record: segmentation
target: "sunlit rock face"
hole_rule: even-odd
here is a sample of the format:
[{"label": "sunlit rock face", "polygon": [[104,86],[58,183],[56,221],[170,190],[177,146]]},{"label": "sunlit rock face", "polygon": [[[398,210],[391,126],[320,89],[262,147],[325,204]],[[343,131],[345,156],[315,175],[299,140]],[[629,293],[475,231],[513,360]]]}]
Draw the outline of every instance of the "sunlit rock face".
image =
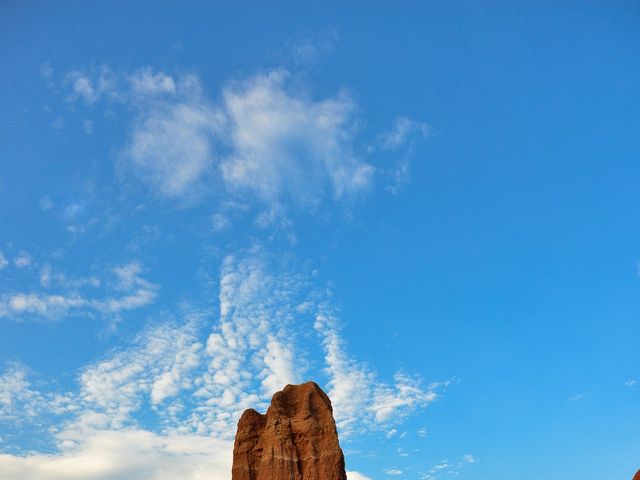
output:
[{"label": "sunlit rock face", "polygon": [[635,475],[634,474],[633,480],[640,480],[640,470],[637,471]]},{"label": "sunlit rock face", "polygon": [[275,393],[265,416],[252,409],[246,410],[239,419],[233,454],[232,480],[346,480],[344,456],[339,444],[338,437],[330,400],[318,385],[313,382],[309,382],[299,385],[287,385],[282,391]]}]

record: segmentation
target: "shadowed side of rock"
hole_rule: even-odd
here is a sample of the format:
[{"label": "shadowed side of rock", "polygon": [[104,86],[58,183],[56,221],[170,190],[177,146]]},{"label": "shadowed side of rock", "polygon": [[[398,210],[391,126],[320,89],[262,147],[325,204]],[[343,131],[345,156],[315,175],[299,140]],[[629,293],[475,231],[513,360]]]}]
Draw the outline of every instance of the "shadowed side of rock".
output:
[{"label": "shadowed side of rock", "polygon": [[262,453],[261,447],[258,446],[266,421],[266,416],[259,413],[252,409],[248,409],[242,415],[238,423],[238,429],[236,434],[233,455],[232,478],[235,480],[255,480],[258,475],[257,469],[260,464]]},{"label": "shadowed side of rock", "polygon": [[287,385],[283,390],[274,395],[265,416],[251,409],[244,412],[239,422],[235,441],[233,457],[232,480],[346,480],[344,457],[339,442],[330,400],[318,385],[310,381],[301,385]]}]

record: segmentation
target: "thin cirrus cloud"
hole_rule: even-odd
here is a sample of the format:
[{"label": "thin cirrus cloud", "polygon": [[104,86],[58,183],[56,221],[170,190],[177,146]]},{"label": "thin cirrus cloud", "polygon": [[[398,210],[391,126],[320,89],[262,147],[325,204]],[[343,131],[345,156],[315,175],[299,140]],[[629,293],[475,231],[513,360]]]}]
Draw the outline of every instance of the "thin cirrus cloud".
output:
[{"label": "thin cirrus cloud", "polygon": [[[419,379],[398,373],[392,383],[383,382],[372,368],[350,356],[339,329],[339,323],[325,294],[311,287],[308,275],[256,247],[226,257],[219,272],[219,319],[212,324],[207,315],[197,311],[186,312],[184,322],[162,321],[152,324],[129,345],[82,369],[78,377],[79,389],[71,392],[42,391],[32,385],[27,370],[11,366],[0,377],[0,425],[16,425],[29,421],[41,426],[43,436],[50,432],[55,454],[0,455],[0,470],[13,473],[7,478],[35,478],[48,468],[48,478],[69,479],[80,470],[86,479],[138,478],[174,478],[197,479],[206,474],[215,479],[228,477],[231,442],[238,416],[247,407],[266,408],[270,396],[285,383],[299,381],[308,377],[323,378],[332,398],[338,427],[344,438],[367,431],[386,432],[417,409],[424,408],[436,399],[439,386],[422,387]],[[150,412],[158,418],[156,429],[145,429],[143,420]],[[320,346],[325,356],[314,360],[311,355]],[[303,331],[315,331],[317,337],[302,336]],[[351,478],[364,478],[353,471]],[[130,282],[135,284],[135,274],[131,273]],[[132,445],[125,452],[120,445]]]},{"label": "thin cirrus cloud", "polygon": [[456,462],[450,462],[447,460],[443,460],[434,466],[427,472],[421,475],[421,480],[437,480],[441,478],[449,478],[460,475],[462,469],[467,465],[472,464],[477,462],[477,458],[470,454],[465,454]]},{"label": "thin cirrus cloud", "polygon": [[409,181],[411,176],[412,158],[417,144],[427,139],[430,134],[431,130],[430,126],[426,123],[413,120],[405,116],[401,116],[396,118],[389,130],[380,134],[371,148],[372,151],[381,151],[393,157],[392,164],[383,171],[388,180],[386,188],[392,194],[398,194]]},{"label": "thin cirrus cloud", "polygon": [[[358,152],[355,135],[357,130],[356,106],[351,96],[344,92],[325,98],[316,98],[298,86],[289,71],[277,69],[257,74],[242,81],[229,83],[221,89],[220,102],[209,101],[201,80],[194,74],[172,75],[146,67],[130,73],[115,73],[106,66],[92,72],[74,71],[67,75],[68,99],[91,108],[104,101],[125,106],[125,112],[134,112],[128,127],[128,141],[121,147],[122,154],[118,167],[121,178],[141,180],[158,197],[179,200],[193,200],[207,194],[236,197],[250,195],[267,204],[289,204],[314,208],[327,199],[342,200],[361,195],[372,187],[376,172],[389,176],[396,185],[409,176],[408,153],[389,173],[387,168],[376,168]],[[378,135],[375,149],[398,152],[403,149],[411,150],[416,140],[426,138],[428,125],[400,116],[388,131]]]},{"label": "thin cirrus cloud", "polygon": [[337,423],[343,433],[350,434],[361,433],[366,430],[382,430],[405,418],[417,409],[425,408],[438,397],[438,391],[447,387],[449,382],[436,382],[424,387],[419,378],[412,377],[402,372],[395,372],[393,385],[378,381],[375,373],[367,365],[357,361],[347,355],[344,340],[339,332],[339,325],[335,316],[327,310],[325,303],[315,318],[314,327],[322,338],[322,344],[324,348],[325,370],[329,377],[329,395],[332,399]]}]

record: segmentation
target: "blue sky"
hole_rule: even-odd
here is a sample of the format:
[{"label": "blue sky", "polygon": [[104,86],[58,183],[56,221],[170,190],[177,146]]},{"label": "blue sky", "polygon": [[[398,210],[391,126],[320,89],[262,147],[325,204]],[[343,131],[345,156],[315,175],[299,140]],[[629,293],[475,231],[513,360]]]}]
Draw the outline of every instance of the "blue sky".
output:
[{"label": "blue sky", "polygon": [[272,394],[287,383],[313,379],[330,393],[351,480],[628,479],[637,468],[640,448],[639,267],[640,93],[640,8],[635,2],[487,2],[332,3],[84,2],[24,2],[5,2],[0,9],[0,335],[0,477],[11,479],[228,479],[235,422],[244,407],[265,408]]}]

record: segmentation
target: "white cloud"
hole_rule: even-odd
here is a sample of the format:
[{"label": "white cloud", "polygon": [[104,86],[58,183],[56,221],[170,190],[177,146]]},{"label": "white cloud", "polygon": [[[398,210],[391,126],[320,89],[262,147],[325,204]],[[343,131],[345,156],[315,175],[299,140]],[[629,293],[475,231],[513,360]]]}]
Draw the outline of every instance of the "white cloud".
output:
[{"label": "white cloud", "polygon": [[52,278],[52,270],[50,265],[46,264],[41,268],[40,272],[40,276],[39,281],[41,286],[45,288],[49,288],[51,286]]},{"label": "white cloud", "polygon": [[346,472],[347,478],[349,480],[371,480],[371,478],[362,474],[362,473],[355,471],[348,471]]},{"label": "white cloud", "polygon": [[568,399],[567,397],[567,402],[572,402],[579,401],[590,395],[589,392],[585,392],[587,393],[582,393],[571,396]]},{"label": "white cloud", "polygon": [[146,67],[135,72],[128,77],[131,87],[133,95],[138,96],[175,94],[177,89],[176,82],[174,78],[162,72],[155,72],[150,67]]},{"label": "white cloud", "polygon": [[296,361],[293,348],[284,341],[277,338],[273,335],[269,335],[265,350],[264,361],[264,367],[261,373],[263,390],[266,392],[275,392],[282,388],[283,385],[300,383],[301,379],[296,367]]},{"label": "white cloud", "polygon": [[60,130],[64,127],[65,123],[65,120],[63,116],[59,115],[51,122],[51,126],[55,131]]},{"label": "white cloud", "polygon": [[21,251],[15,259],[14,257],[14,265],[19,268],[23,268],[27,267],[31,265],[32,261],[31,257],[28,252],[25,251]]},{"label": "white cloud", "polygon": [[402,475],[403,473],[403,471],[399,469],[393,468],[389,469],[385,469],[384,472],[389,475],[396,476]]},{"label": "white cloud", "polygon": [[393,194],[399,193],[402,187],[409,182],[411,171],[411,160],[416,146],[419,142],[427,139],[430,132],[430,127],[425,123],[416,121],[403,116],[396,118],[389,130],[379,135],[376,141],[375,146],[371,147],[371,151],[379,150],[391,153],[394,157],[394,164],[384,172],[389,179],[387,190]]},{"label": "white cloud", "polygon": [[469,454],[465,454],[462,458],[461,463],[460,461],[460,466],[462,466],[465,464],[471,464],[476,463],[477,460],[473,455]]},{"label": "white cloud", "polygon": [[345,343],[339,334],[336,318],[330,313],[322,311],[317,315],[314,327],[323,339],[325,354],[326,370],[329,375],[329,395],[332,399],[337,424],[342,433],[350,435],[362,429],[388,429],[391,425],[399,423],[411,413],[417,409],[425,407],[437,399],[437,390],[448,386],[448,382],[434,383],[425,388],[421,384],[420,380],[399,372],[394,375],[394,384],[390,385],[378,380],[375,373],[366,366],[350,358],[346,353]]},{"label": "white cloud", "polygon": [[141,113],[134,124],[129,143],[125,150],[127,165],[126,171],[132,171],[156,189],[160,195],[172,198],[194,195],[194,189],[201,189],[201,180],[210,169],[213,163],[213,134],[218,127],[219,119],[213,111],[198,102],[191,103],[170,101],[155,105]]},{"label": "white cloud", "polygon": [[310,35],[307,35],[296,38],[289,42],[284,50],[280,53],[285,62],[291,61],[295,64],[303,66],[311,65],[317,62],[323,56],[333,51],[338,41],[338,34],[334,29],[330,28]]},{"label": "white cloud", "polygon": [[81,98],[88,104],[94,103],[97,97],[97,94],[91,84],[90,80],[86,77],[82,76],[79,76],[73,79],[73,90],[74,94]]},{"label": "white cloud", "polygon": [[105,315],[112,315],[142,307],[151,303],[156,299],[159,287],[140,276],[142,270],[140,264],[135,261],[113,269],[112,277],[115,281],[112,286],[105,288],[107,296],[97,297],[80,290],[85,286],[99,287],[101,283],[99,279],[92,277],[85,279],[67,279],[63,274],[54,274],[49,265],[45,265],[42,269],[39,276],[39,283],[44,288],[50,288],[54,280],[60,291],[56,293],[30,292],[13,292],[0,295],[0,317],[20,318],[24,316],[34,316],[51,319],[57,319],[67,314],[90,313],[94,312]]},{"label": "white cloud", "polygon": [[382,423],[398,417],[405,416],[417,407],[427,405],[435,401],[436,397],[435,388],[443,385],[433,385],[427,389],[423,389],[419,384],[418,380],[399,372],[394,375],[395,384],[393,386],[377,385],[374,393],[373,402],[374,416],[377,421]]},{"label": "white cloud", "polygon": [[[122,157],[119,167],[122,178],[127,179],[132,175],[142,179],[158,196],[172,198],[195,197],[205,174],[210,173],[213,163],[213,135],[220,127],[221,118],[205,99],[198,79],[192,75],[184,75],[177,77],[145,67],[129,73],[116,72],[105,66],[98,69],[76,70],[69,73],[65,81],[72,91],[67,98],[71,101],[80,101],[87,106],[92,106],[103,100],[132,109],[135,115],[131,124],[128,142],[122,150]],[[93,133],[93,123],[86,119],[83,125],[86,134]]]},{"label": "white cloud", "polygon": [[253,191],[269,202],[274,202],[284,197],[305,204],[316,204],[329,189],[335,198],[340,198],[360,192],[368,187],[372,180],[373,168],[360,160],[353,154],[352,139],[354,126],[351,118],[354,107],[352,101],[345,95],[318,101],[296,93],[286,84],[287,72],[276,71],[262,75],[258,75],[238,87],[224,90],[224,107],[230,122],[229,138],[232,145],[232,152],[221,164],[223,178],[229,187]]},{"label": "white cloud", "polygon": [[220,309],[220,323],[207,338],[208,369],[196,382],[199,386],[194,395],[208,399],[206,408],[199,409],[194,415],[194,429],[212,429],[226,435],[233,428],[234,422],[246,407],[264,408],[271,395],[288,383],[299,383],[302,379],[304,355],[296,346],[298,336],[294,320],[304,280],[297,274],[289,272],[271,272],[269,268],[270,260],[260,249],[254,249],[243,256],[227,256],[221,268],[219,301]]},{"label": "white cloud", "polygon": [[442,460],[441,462],[433,467],[432,466],[431,474],[440,470],[444,470],[452,467],[452,465],[447,461],[449,460]]},{"label": "white cloud", "polygon": [[442,477],[449,478],[452,476],[456,476],[460,475],[462,469],[468,465],[473,464],[477,462],[477,458],[470,454],[466,454],[457,462],[450,462],[447,460],[443,460],[434,466],[426,473],[421,476],[422,480],[435,480]]},{"label": "white cloud", "polygon": [[5,256],[4,256],[2,252],[0,252],[0,270],[4,269],[9,263]]},{"label": "white cloud", "polygon": [[634,387],[637,383],[638,382],[634,379],[631,379],[627,381],[623,384],[627,387]]},{"label": "white cloud", "polygon": [[370,408],[372,399],[371,390],[375,380],[372,372],[368,371],[366,367],[353,360],[346,355],[344,341],[339,335],[335,325],[336,321],[333,317],[323,314],[319,314],[314,325],[316,330],[323,338],[323,344],[325,351],[325,357],[326,369],[329,376],[329,385],[330,389],[328,393],[332,401],[337,424],[340,430],[347,435],[354,432],[356,428],[361,427],[362,422],[371,423],[371,413]]},{"label": "white cloud", "polygon": [[43,78],[47,79],[51,77],[54,73],[52,68],[51,65],[47,62],[46,62],[40,66],[40,74]]},{"label": "white cloud", "polygon": [[[195,320],[177,328],[170,323],[163,323],[142,333],[135,342],[133,347],[118,353],[85,369],[80,378],[81,387],[80,396],[88,413],[104,415],[110,428],[119,428],[134,424],[134,415],[147,400],[155,406],[175,397],[181,390],[194,388],[189,373],[201,364],[202,345],[196,336],[196,325]],[[164,410],[161,416],[165,422],[171,420],[171,414]],[[103,417],[95,417],[101,422]]]},{"label": "white cloud", "polygon": [[215,232],[220,232],[225,230],[231,226],[231,222],[226,216],[221,213],[216,213],[211,217],[212,230]]},{"label": "white cloud", "polygon": [[14,363],[8,365],[0,377],[0,422],[10,423],[14,427],[23,423],[23,421],[32,419],[45,412],[49,414],[58,415],[74,410],[70,395],[47,394],[42,393],[33,387],[28,377],[28,370],[20,364]]},{"label": "white cloud", "polygon": [[286,71],[273,71],[258,75],[223,89],[220,105],[213,105],[207,100],[199,79],[193,75],[174,76],[147,67],[127,74],[117,74],[103,66],[97,72],[73,71],[66,77],[71,89],[70,100],[92,105],[104,98],[133,108],[135,115],[119,166],[122,179],[128,179],[133,176],[142,179],[158,196],[176,199],[192,199],[211,192],[224,196],[251,193],[266,203],[291,202],[307,206],[316,206],[327,197],[342,199],[362,193],[372,184],[374,168],[356,155],[354,146],[355,122],[353,113],[356,107],[345,92],[329,98],[317,100],[295,88]]},{"label": "white cloud", "polygon": [[429,135],[430,127],[425,123],[412,120],[406,117],[398,117],[394,122],[390,130],[382,134],[379,139],[382,148],[389,150],[396,150],[405,146],[419,139],[425,139]]},{"label": "white cloud", "polygon": [[0,468],[3,480],[70,480],[74,479],[91,480],[173,480],[177,478],[187,480],[225,480],[229,478],[231,467],[231,442],[210,437],[177,434],[163,435],[139,429],[128,429],[120,431],[91,429],[82,431],[63,431],[58,436],[62,448],[59,454],[34,454],[23,456],[0,454]]},{"label": "white cloud", "polygon": [[105,96],[113,96],[117,94],[117,80],[114,75],[108,67],[103,66],[97,69],[93,69],[89,72],[81,70],[75,70],[67,74],[65,78],[65,83],[70,86],[71,92],[68,97],[68,101],[82,101],[85,105],[90,106],[94,105],[98,100]]},{"label": "white cloud", "polygon": [[33,293],[16,293],[9,295],[4,295],[0,301],[0,316],[7,316],[11,314],[19,315],[22,314],[37,314],[43,316],[57,316],[72,308],[87,307],[87,300],[75,295],[70,297],[66,297],[61,295],[44,295]]},{"label": "white cloud", "polygon": [[63,215],[65,222],[69,223],[78,221],[85,212],[86,208],[83,203],[72,202],[66,205],[63,210]]},{"label": "white cloud", "polygon": [[[37,478],[45,470],[49,479],[72,479],[74,472],[84,479],[137,478],[141,479],[190,478],[227,478],[235,424],[244,409],[251,407],[264,410],[272,394],[288,383],[299,383],[310,368],[306,355],[314,349],[309,331],[314,324],[323,343],[331,397],[341,436],[374,428],[387,432],[414,409],[423,407],[433,400],[433,387],[422,389],[417,380],[398,374],[392,387],[379,380],[372,369],[348,357],[334,317],[330,322],[316,313],[329,310],[325,294],[310,287],[308,277],[289,267],[288,259],[276,259],[255,246],[250,250],[225,257],[220,270],[219,293],[219,320],[208,333],[204,331],[206,316],[198,312],[187,312],[185,321],[161,320],[145,329],[128,346],[112,352],[80,371],[78,392],[41,393],[30,384],[25,369],[8,370],[0,379],[0,422],[30,421],[52,435],[57,454],[0,455],[0,471],[11,472],[12,478]],[[129,292],[149,287],[137,262],[115,268],[113,278],[107,281],[113,292]],[[148,421],[149,415],[154,415],[156,427],[148,431],[141,426]],[[393,419],[377,415],[380,410],[393,412]],[[350,479],[367,480],[362,474],[350,472]],[[51,417],[52,408],[64,416],[62,421]],[[57,281],[53,271],[52,286]]]},{"label": "white cloud", "polygon": [[46,195],[42,197],[41,198],[39,202],[39,206],[42,211],[47,211],[52,209],[54,205],[49,196],[47,195]]},{"label": "white cloud", "polygon": [[27,379],[26,370],[18,365],[11,365],[0,377],[0,419],[14,418],[14,411],[23,406],[27,406],[27,410],[23,412],[28,416],[32,416],[36,414],[30,407],[30,401],[36,394],[30,389],[30,385]]}]

